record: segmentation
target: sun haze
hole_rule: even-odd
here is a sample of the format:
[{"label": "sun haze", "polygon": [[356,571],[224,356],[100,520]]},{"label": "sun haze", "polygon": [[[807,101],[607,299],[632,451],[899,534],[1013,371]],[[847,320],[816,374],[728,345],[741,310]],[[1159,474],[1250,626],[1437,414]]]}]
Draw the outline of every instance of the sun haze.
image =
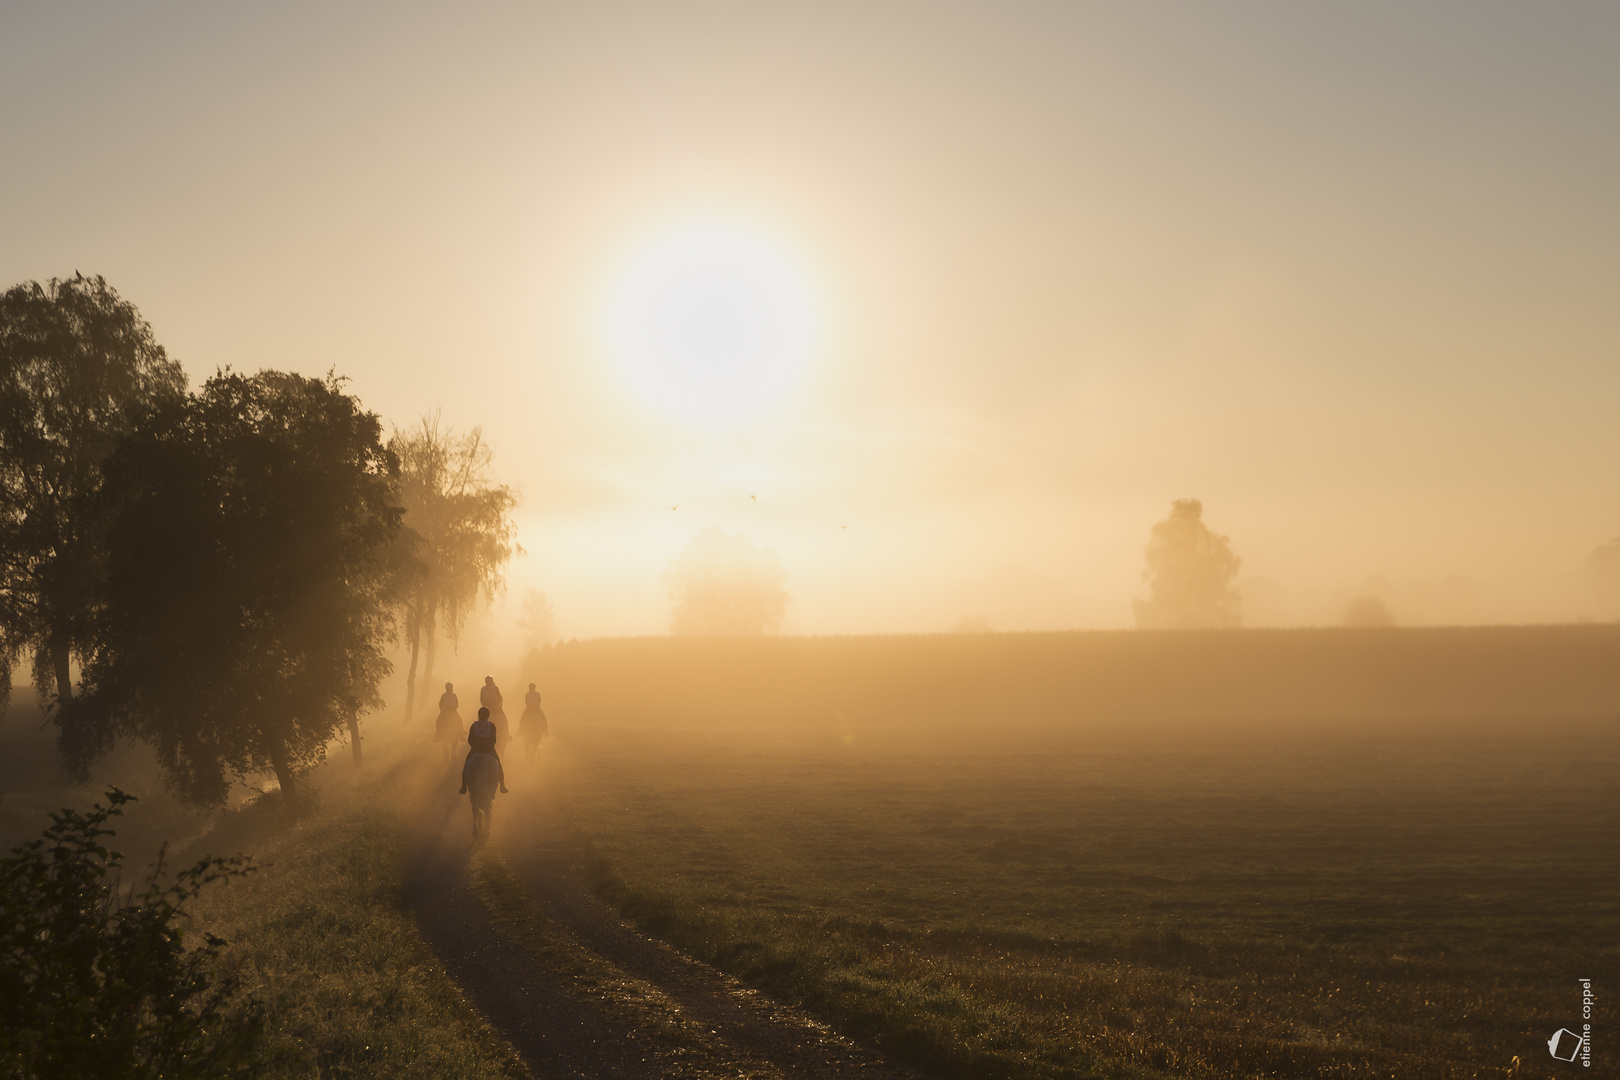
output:
[{"label": "sun haze", "polygon": [[673,229],[651,240],[620,274],[610,297],[606,322],[611,347],[628,381],[654,406],[685,423],[720,426],[747,421],[794,390],[814,342],[814,313],[808,286],[788,256],[743,228],[720,224],[695,224]]},{"label": "sun haze", "polygon": [[[565,636],[664,632],[671,614],[661,575],[709,527],[776,552],[789,579],[782,633],[945,631],[967,619],[998,630],[1133,627],[1146,546],[1176,500],[1199,499],[1208,528],[1230,540],[1243,626],[1336,624],[1375,607],[1397,625],[1611,619],[1588,558],[1620,533],[1619,365],[1620,15],[1611,5],[1314,7],[1245,3],[1175,9],[1047,3],[769,6],[707,2],[658,7],[524,5],[8,6],[0,15],[7,232],[0,267],[6,282],[101,272],[137,305],[195,383],[221,365],[342,374],[365,405],[402,426],[437,408],[447,426],[484,431],[496,479],[522,494],[509,598],[543,590]],[[519,605],[508,600],[488,634],[512,631]]]}]

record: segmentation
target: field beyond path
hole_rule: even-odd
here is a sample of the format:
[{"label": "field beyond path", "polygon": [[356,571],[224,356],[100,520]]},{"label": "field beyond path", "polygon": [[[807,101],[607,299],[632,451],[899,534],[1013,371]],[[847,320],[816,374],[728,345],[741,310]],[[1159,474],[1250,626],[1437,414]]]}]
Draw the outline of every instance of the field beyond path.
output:
[{"label": "field beyond path", "polygon": [[979,753],[844,753],[758,736],[576,730],[558,750],[546,778],[593,849],[593,886],[639,926],[884,1052],[941,1076],[1044,1077],[1106,1076],[1452,1078],[1556,1075],[1545,1040],[1579,1015],[1579,977],[1612,981],[1620,960],[1620,733],[1609,721],[1250,728],[1226,738],[1111,737],[1090,750],[1019,744],[1004,731],[985,731]]}]

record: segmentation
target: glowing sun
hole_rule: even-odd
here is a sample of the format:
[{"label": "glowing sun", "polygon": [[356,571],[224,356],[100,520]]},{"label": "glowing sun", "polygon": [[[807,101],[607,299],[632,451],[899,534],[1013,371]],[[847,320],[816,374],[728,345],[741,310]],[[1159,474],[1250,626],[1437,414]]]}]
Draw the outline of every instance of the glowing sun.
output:
[{"label": "glowing sun", "polygon": [[643,249],[622,273],[608,304],[608,332],[612,349],[632,385],[656,407],[678,419],[698,424],[731,423],[747,420],[784,396],[798,382],[811,350],[814,328],[812,293],[792,259],[749,231],[709,223],[668,232]]}]

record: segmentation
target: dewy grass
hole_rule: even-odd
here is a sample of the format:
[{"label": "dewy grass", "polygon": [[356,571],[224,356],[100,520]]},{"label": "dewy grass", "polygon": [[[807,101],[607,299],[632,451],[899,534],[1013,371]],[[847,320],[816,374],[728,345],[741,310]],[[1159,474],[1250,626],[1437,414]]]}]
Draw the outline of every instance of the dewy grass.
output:
[{"label": "dewy grass", "polygon": [[1043,1078],[1101,1076],[1460,1078],[1506,1075],[1516,1056],[1528,1064],[1571,1007],[1575,977],[1620,958],[1620,820],[1586,812],[1612,798],[1613,737],[1576,765],[1532,744],[1472,748],[1456,759],[1429,745],[1377,751],[1335,745],[1222,753],[867,761],[750,754],[670,740],[637,751],[607,740],[561,756],[552,774],[576,827],[590,839],[596,889],[635,922],[748,981],[803,1004],[838,1028],[942,1076]]},{"label": "dewy grass", "polygon": [[252,853],[264,868],[256,877],[219,890],[198,907],[199,922],[232,943],[228,955],[239,967],[245,989],[268,1004],[270,1075],[290,1078],[387,1077],[391,1080],[439,1079],[513,1080],[531,1075],[505,1041],[467,1005],[422,940],[401,898],[399,832],[384,786],[370,779],[351,785],[336,781],[322,790],[320,811],[289,825],[277,805],[250,805],[197,845],[199,850],[228,846]]}]

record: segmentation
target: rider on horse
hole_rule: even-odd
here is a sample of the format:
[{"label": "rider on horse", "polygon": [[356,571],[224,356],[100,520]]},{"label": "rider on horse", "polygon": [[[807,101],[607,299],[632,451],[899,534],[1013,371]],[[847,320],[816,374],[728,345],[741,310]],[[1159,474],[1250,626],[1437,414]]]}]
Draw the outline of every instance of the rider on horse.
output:
[{"label": "rider on horse", "polygon": [[[495,750],[497,735],[496,727],[489,717],[489,709],[480,707],[478,717],[470,727],[467,740],[471,748],[468,755],[469,760],[475,754],[486,754],[494,759],[499,769],[499,789],[501,793],[508,793],[504,780],[504,769]],[[467,793],[464,768],[464,782],[460,790],[461,795]]]}]

